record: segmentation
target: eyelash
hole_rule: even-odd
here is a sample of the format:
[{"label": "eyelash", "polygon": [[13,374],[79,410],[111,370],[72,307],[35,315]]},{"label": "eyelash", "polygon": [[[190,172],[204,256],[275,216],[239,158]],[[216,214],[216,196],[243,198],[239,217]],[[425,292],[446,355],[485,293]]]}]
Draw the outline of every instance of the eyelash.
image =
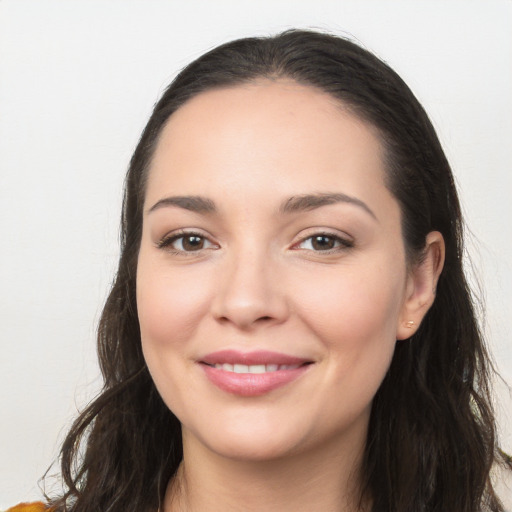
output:
[{"label": "eyelash", "polygon": [[[316,232],[301,239],[298,243],[294,244],[294,248],[297,248],[297,250],[309,250],[317,253],[330,254],[350,249],[354,247],[354,242],[351,240],[329,232]],[[337,245],[329,249],[323,250],[305,249],[298,247],[308,241],[310,240],[312,244],[314,239],[323,238],[331,239]]]},{"label": "eyelash", "polygon": [[[291,247],[295,250],[307,250],[317,253],[330,254],[350,249],[354,247],[353,241],[328,232],[316,232],[303,238]],[[203,241],[215,246],[206,236],[199,232],[183,230],[164,237],[156,244],[158,249],[164,249],[173,254],[182,255],[192,255],[208,249],[211,247],[200,247],[199,249],[189,251],[182,249],[173,248],[173,244],[177,241],[181,239],[196,237]],[[299,246],[310,240],[312,245],[315,238],[325,238],[334,242],[335,246],[331,248],[323,250],[316,250],[313,248],[302,248]]]},{"label": "eyelash", "polygon": [[202,247],[197,250],[188,251],[181,249],[177,249],[172,246],[177,240],[195,237],[207,242],[213,246],[216,245],[207,238],[204,234],[193,231],[187,231],[183,230],[164,237],[156,244],[157,248],[165,250],[173,254],[182,255],[192,255],[208,248],[204,248]]}]

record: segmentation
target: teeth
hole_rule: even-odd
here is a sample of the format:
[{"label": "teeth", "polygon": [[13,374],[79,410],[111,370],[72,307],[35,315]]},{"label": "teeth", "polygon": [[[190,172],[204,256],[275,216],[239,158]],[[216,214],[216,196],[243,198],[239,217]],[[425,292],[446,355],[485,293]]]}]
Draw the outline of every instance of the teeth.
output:
[{"label": "teeth", "polygon": [[298,368],[301,365],[287,365],[267,364],[255,365],[231,364],[226,363],[222,364],[215,364],[215,368],[225,370],[223,371],[238,373],[247,373],[260,374],[270,372],[274,372],[280,370],[290,370]]}]

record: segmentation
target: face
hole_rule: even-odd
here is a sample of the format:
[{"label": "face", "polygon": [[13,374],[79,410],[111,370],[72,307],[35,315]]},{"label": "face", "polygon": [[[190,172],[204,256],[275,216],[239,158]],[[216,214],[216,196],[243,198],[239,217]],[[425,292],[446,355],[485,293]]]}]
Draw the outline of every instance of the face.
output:
[{"label": "face", "polygon": [[137,270],[137,300],[144,356],[161,397],[182,423],[185,442],[219,454],[246,459],[269,459],[364,439],[372,400],[389,366],[403,316],[409,281],[401,231],[399,205],[385,186],[382,149],[375,131],[321,91],[287,81],[263,82],[201,93],[173,114],[162,133],[150,168],[144,210],[143,231]]}]

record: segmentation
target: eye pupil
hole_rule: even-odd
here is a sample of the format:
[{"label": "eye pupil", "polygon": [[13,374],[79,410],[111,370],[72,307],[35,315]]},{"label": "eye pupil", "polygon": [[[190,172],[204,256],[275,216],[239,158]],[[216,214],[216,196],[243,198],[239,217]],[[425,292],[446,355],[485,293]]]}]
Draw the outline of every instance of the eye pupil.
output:
[{"label": "eye pupil", "polygon": [[192,251],[202,249],[204,245],[204,238],[196,235],[189,235],[191,236],[187,236],[183,237],[182,242],[183,249],[187,251]]},{"label": "eye pupil", "polygon": [[316,250],[328,250],[334,248],[335,244],[334,238],[329,236],[323,235],[317,235],[312,238],[312,247]]}]

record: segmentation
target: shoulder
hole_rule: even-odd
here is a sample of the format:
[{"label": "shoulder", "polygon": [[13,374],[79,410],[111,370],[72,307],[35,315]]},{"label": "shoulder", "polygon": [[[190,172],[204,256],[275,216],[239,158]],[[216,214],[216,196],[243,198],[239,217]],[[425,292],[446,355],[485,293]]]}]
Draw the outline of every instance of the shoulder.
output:
[{"label": "shoulder", "polygon": [[10,508],[5,512],[52,512],[46,505],[41,502],[33,502],[31,503],[22,503]]}]

